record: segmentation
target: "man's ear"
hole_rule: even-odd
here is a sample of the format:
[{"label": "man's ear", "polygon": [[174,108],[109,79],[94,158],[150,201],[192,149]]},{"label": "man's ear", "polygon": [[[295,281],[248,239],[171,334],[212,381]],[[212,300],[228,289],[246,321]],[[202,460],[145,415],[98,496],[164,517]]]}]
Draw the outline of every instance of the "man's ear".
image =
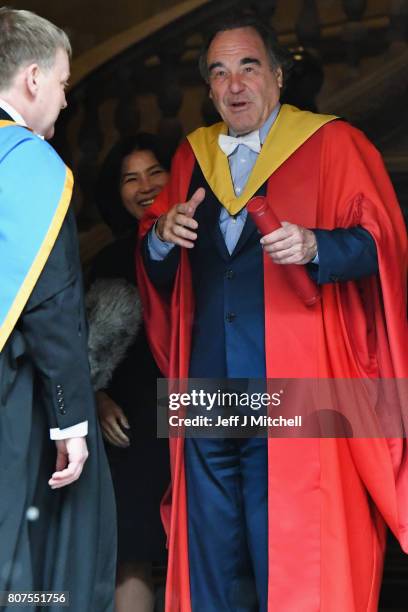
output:
[{"label": "man's ear", "polygon": [[40,78],[41,74],[41,70],[37,63],[33,63],[26,67],[25,72],[25,82],[28,90],[33,97],[37,96],[38,91]]},{"label": "man's ear", "polygon": [[209,88],[209,92],[208,94],[210,99],[212,100],[213,98],[212,92],[211,88]]}]

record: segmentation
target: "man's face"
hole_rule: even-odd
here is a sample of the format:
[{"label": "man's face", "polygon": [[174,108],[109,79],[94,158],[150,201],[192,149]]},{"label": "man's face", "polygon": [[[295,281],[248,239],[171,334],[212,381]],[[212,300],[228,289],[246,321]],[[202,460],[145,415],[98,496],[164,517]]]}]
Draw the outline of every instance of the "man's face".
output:
[{"label": "man's face", "polygon": [[210,96],[221,116],[230,129],[239,135],[247,133],[260,128],[266,120],[278,102],[282,83],[282,72],[280,68],[273,69],[264,44],[258,33],[251,26],[218,33],[210,44],[207,55],[207,63],[209,74]]},{"label": "man's face", "polygon": [[54,126],[61,110],[67,106],[65,95],[65,90],[67,86],[70,74],[69,59],[66,51],[62,49],[58,49],[56,53],[54,64],[51,68],[47,69],[38,68],[38,87],[34,104],[33,115],[31,119],[30,126],[35,132],[50,140],[54,134]]}]

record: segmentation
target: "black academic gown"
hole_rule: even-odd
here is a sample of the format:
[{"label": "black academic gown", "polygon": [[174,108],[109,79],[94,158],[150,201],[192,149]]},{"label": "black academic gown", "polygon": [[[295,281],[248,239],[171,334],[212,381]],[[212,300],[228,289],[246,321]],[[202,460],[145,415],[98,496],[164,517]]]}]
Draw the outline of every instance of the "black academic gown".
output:
[{"label": "black academic gown", "polygon": [[[18,322],[0,354],[0,591],[69,591],[70,605],[67,609],[73,612],[112,612],[116,561],[116,533],[114,501],[111,480],[97,421],[87,356],[87,334],[83,303],[81,274],[74,214],[69,211],[46,264]],[[55,443],[49,440],[49,427],[68,427],[84,420],[88,420],[89,430],[87,438],[89,456],[79,481],[59,490],[51,490],[47,482],[55,468]],[[44,607],[44,611],[61,611],[60,605]],[[25,611],[43,610],[42,606],[26,606]],[[9,119],[2,112],[0,119]],[[62,403],[57,401],[62,392]]]}]

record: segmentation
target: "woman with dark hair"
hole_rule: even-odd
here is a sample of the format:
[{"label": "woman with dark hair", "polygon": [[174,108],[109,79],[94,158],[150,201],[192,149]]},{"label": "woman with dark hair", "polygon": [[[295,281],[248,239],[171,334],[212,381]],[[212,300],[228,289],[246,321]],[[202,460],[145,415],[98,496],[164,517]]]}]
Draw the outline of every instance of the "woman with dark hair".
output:
[{"label": "woman with dark hair", "polygon": [[97,398],[99,417],[109,456],[116,496],[118,516],[118,562],[116,600],[116,612],[152,612],[154,608],[154,593],[152,579],[152,564],[164,565],[166,561],[165,538],[160,519],[160,502],[169,481],[168,442],[156,438],[156,378],[161,376],[148,347],[141,319],[141,309],[136,286],[134,256],[137,236],[136,225],[167,181],[169,161],[163,154],[154,135],[140,133],[137,137],[121,141],[114,146],[103,163],[97,189],[97,202],[102,216],[117,238],[99,253],[95,259],[90,275],[91,286],[87,294],[87,306],[90,330],[89,343],[91,370]]}]

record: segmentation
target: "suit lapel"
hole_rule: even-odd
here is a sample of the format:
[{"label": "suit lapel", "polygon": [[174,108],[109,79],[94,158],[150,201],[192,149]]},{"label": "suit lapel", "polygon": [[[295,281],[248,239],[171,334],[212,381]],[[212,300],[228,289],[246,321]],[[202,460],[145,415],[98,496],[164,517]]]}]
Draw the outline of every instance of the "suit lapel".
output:
[{"label": "suit lapel", "polygon": [[[242,249],[255,232],[258,232],[257,228],[250,215],[248,213],[246,220],[243,230],[237,243],[232,255],[233,256],[237,255]],[[266,183],[260,187],[260,188],[256,194],[258,196],[266,194]],[[259,234],[259,238],[261,237]]]},{"label": "suit lapel", "polygon": [[[248,214],[241,234],[233,252],[230,254],[227,247],[219,225],[220,205],[215,195],[206,181],[198,164],[196,164],[189,192],[189,198],[199,186],[204,186],[206,190],[206,197],[203,203],[198,207],[195,215],[195,219],[207,234],[213,240],[220,255],[226,262],[239,253],[257,230],[256,226]],[[257,195],[264,195],[266,192],[266,186],[264,185],[258,190]]]},{"label": "suit lapel", "polygon": [[257,230],[256,226],[253,221],[249,214],[248,214],[242,231],[238,241],[230,257],[235,257],[243,248],[248,241]]},{"label": "suit lapel", "polygon": [[208,186],[206,186],[208,197],[207,196],[202,209],[202,213],[201,221],[209,235],[213,240],[218,251],[222,258],[227,261],[230,257],[230,255],[227,248],[219,225],[220,207],[215,196]]},{"label": "suit lapel", "polygon": [[204,187],[206,191],[206,195],[205,199],[197,209],[194,217],[207,235],[213,240],[220,255],[224,260],[228,260],[230,256],[225,244],[219,225],[220,206],[216,197],[203,176],[200,166],[196,162],[189,190],[188,197],[189,199],[198,187]]}]

